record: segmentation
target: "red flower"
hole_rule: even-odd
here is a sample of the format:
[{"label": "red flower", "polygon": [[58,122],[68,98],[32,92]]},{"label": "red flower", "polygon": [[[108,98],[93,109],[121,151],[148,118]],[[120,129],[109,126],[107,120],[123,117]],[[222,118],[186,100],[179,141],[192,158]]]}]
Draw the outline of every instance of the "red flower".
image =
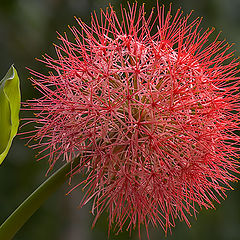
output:
[{"label": "red flower", "polygon": [[79,28],[69,27],[75,38],[74,42],[69,41],[66,35],[59,37],[62,43],[56,47],[57,60],[46,55],[43,61],[53,72],[46,76],[31,70],[34,77],[32,81],[43,97],[27,102],[37,114],[33,121],[40,124],[31,138],[40,140],[34,147],[41,147],[47,153],[43,156],[49,158],[50,168],[63,156],[66,161],[71,161],[77,156],[81,156],[81,165],[72,173],[86,172],[86,179],[79,184],[87,191],[81,205],[93,199],[92,211],[97,219],[104,210],[109,211],[109,229],[115,221],[120,231],[124,228],[130,230],[143,223],[147,228],[149,224],[160,225],[166,231],[175,225],[175,217],[185,221],[190,226],[187,215],[195,214],[199,207],[212,208],[213,202],[225,197],[225,190],[231,188],[229,182],[236,180],[234,173],[238,173],[239,139],[239,93],[238,60],[232,58],[229,44],[216,38],[212,43],[207,42],[213,30],[200,31],[200,19],[190,20],[190,14],[183,18],[180,10],[172,18],[169,10],[165,16],[163,7],[157,7],[157,17],[153,18],[153,11],[147,18],[144,12],[144,6],[131,5],[128,10],[121,9],[122,19],[118,18],[111,6],[107,11],[101,11],[99,19],[93,14],[90,27],[77,18]]}]

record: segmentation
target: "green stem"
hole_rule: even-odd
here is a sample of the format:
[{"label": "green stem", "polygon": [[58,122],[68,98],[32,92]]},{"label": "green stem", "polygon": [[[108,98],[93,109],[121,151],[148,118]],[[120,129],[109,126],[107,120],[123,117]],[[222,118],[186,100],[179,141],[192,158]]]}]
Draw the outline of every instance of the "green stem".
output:
[{"label": "green stem", "polygon": [[47,200],[49,196],[57,190],[69,177],[67,174],[70,172],[71,168],[74,168],[79,162],[77,157],[73,162],[67,163],[56,172],[52,175],[44,182],[24,201],[6,220],[0,227],[0,240],[9,240],[13,238],[18,231],[27,221],[42,204]]}]

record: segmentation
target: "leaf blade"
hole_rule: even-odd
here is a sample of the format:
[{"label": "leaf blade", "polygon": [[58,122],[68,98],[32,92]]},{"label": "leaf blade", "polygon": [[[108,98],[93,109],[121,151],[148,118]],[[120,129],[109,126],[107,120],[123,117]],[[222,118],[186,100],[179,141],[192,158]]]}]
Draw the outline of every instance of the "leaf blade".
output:
[{"label": "leaf blade", "polygon": [[17,133],[19,124],[19,116],[21,96],[20,93],[20,84],[18,75],[16,70],[13,65],[12,65],[7,73],[0,83],[0,165],[7,155],[12,143],[13,139]]}]

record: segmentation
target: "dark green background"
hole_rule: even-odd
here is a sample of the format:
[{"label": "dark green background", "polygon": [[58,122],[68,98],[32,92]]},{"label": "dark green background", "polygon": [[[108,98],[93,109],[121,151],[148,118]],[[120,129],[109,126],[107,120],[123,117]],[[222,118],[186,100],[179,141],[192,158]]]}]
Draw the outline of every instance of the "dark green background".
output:
[{"label": "dark green background", "polygon": [[[33,59],[47,53],[54,56],[53,42],[58,43],[56,39],[56,31],[62,33],[68,30],[67,25],[77,25],[73,16],[81,17],[85,22],[89,22],[91,11],[105,8],[109,1],[96,0],[0,0],[0,77],[2,78],[13,62],[20,75],[23,100],[38,96],[28,80],[29,75],[26,66],[41,72],[47,72],[43,65]],[[71,187],[66,184],[62,189],[52,196],[19,232],[14,239],[19,240],[74,240],[107,239],[107,225],[106,216],[102,216],[94,229],[91,229],[91,222],[93,218],[90,213],[90,205],[78,210],[77,208],[82,196],[81,190],[76,190],[69,196],[64,195]],[[46,161],[37,162],[34,156],[35,152],[23,145],[27,142],[17,136],[8,156],[0,168],[0,223],[4,220],[20,202],[33,191],[45,178],[45,173],[48,166]],[[201,239],[235,240],[240,239],[240,184],[234,183],[235,191],[229,192],[229,197],[220,205],[216,205],[216,210],[201,211],[197,220],[190,218],[192,225],[190,229],[183,223],[178,221],[173,233],[165,237],[161,229],[150,229],[152,239],[173,239],[178,240]],[[180,7],[187,13],[194,9],[193,17],[204,16],[202,27],[206,28],[214,26],[217,32],[222,31],[222,39],[226,38],[230,43],[235,42],[236,57],[240,53],[240,0],[203,0],[199,1],[189,0],[176,1],[171,0],[174,12]],[[130,238],[128,233],[123,233],[118,236],[111,235],[110,239],[137,239],[137,233],[134,232]],[[112,0],[111,4],[118,10],[121,1],[125,6],[125,1]],[[156,1],[146,1],[146,9],[150,9],[156,5]],[[142,239],[146,239],[146,231],[142,230]],[[170,1],[158,1],[168,6]],[[23,112],[20,117],[25,117]],[[81,181],[76,178],[75,182]],[[138,0],[139,4],[143,2]]]}]

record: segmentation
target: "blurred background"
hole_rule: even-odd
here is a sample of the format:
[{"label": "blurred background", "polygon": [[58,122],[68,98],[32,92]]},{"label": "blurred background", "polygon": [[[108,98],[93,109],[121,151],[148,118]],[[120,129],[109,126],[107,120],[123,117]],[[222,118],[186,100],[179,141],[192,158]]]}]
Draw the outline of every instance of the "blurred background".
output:
[{"label": "blurred background", "polygon": [[[37,94],[28,80],[29,74],[26,66],[40,72],[47,72],[43,65],[36,61],[35,57],[40,58],[45,53],[55,57],[54,49],[52,43],[58,43],[56,36],[56,31],[61,33],[65,31],[70,34],[67,26],[76,24],[74,16],[80,17],[89,24],[90,14],[95,9],[97,13],[100,8],[105,8],[110,2],[118,12],[121,3],[125,6],[127,1],[80,0],[0,0],[0,79],[4,76],[11,64],[15,65],[21,80],[22,100],[30,99]],[[14,239],[19,240],[79,240],[108,239],[107,232],[107,216],[102,216],[95,227],[91,228],[92,217],[89,205],[81,209],[77,209],[82,197],[81,189],[74,190],[69,197],[64,194],[71,188],[67,183],[45,203],[19,232]],[[45,179],[45,175],[48,165],[46,161],[37,162],[34,157],[36,153],[25,146],[26,141],[17,136],[7,158],[0,167],[0,223]],[[228,198],[221,205],[217,205],[215,210],[204,210],[199,213],[196,221],[194,217],[190,218],[192,228],[188,228],[185,223],[177,221],[176,228],[166,237],[161,229],[150,229],[151,239],[198,240],[202,239],[235,240],[240,239],[240,184],[236,183],[234,187],[236,191],[228,192]],[[180,6],[186,14],[194,9],[193,17],[203,16],[202,28],[216,27],[216,33],[223,31],[221,38],[226,39],[230,43],[235,43],[236,57],[240,54],[240,0],[171,0],[174,13]],[[121,233],[117,236],[111,235],[109,240],[132,239],[138,239],[138,233],[133,231],[131,238],[128,233]],[[145,0],[146,11],[156,5],[156,0]],[[159,0],[160,4],[169,5],[170,1],[164,0]],[[142,239],[147,239],[143,226]],[[139,0],[139,5],[145,1]],[[24,113],[20,113],[22,118]]]}]

